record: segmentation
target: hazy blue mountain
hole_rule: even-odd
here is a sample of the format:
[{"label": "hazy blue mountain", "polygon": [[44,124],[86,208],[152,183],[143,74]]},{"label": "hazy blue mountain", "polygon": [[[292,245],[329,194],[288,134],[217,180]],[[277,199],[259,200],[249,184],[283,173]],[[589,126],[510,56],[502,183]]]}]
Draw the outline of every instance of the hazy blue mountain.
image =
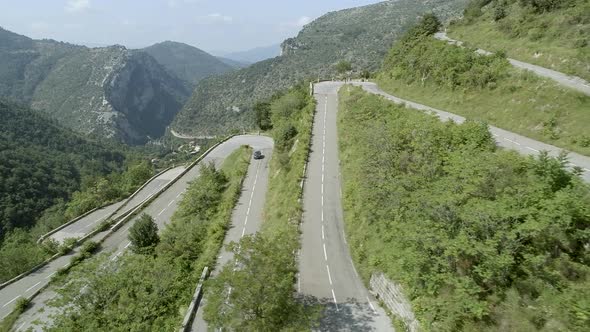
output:
[{"label": "hazy blue mountain", "polygon": [[170,41],[166,41],[141,49],[156,59],[162,65],[176,76],[192,85],[204,78],[212,75],[225,73],[236,68],[236,65],[231,65],[208,53],[195,47],[182,43]]},{"label": "hazy blue mountain", "polygon": [[280,55],[281,49],[280,43],[273,45],[254,48],[249,50],[234,52],[223,54],[223,57],[240,62],[247,63],[253,63],[276,57]]}]

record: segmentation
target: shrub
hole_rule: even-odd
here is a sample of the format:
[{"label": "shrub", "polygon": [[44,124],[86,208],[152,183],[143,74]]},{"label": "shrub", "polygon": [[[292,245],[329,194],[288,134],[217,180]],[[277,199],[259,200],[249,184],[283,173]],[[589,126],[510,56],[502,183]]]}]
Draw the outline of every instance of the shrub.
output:
[{"label": "shrub", "polygon": [[132,250],[136,253],[149,254],[153,253],[153,250],[160,240],[158,233],[158,228],[154,220],[150,215],[143,213],[130,228],[128,237],[132,246]]}]

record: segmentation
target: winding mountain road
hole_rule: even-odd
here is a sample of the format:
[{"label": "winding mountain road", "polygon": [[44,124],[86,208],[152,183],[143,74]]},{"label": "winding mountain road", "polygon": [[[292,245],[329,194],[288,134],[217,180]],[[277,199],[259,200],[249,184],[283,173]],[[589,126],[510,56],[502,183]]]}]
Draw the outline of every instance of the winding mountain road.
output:
[{"label": "winding mountain road", "polygon": [[[304,195],[304,209],[302,229],[302,246],[299,258],[299,272],[298,289],[299,293],[314,298],[327,306],[320,323],[319,331],[383,331],[392,330],[390,320],[367,290],[359,277],[349,254],[343,222],[336,122],[336,116],[338,108],[338,97],[337,92],[344,82],[323,82],[315,85],[315,97],[318,102],[313,134],[312,149],[309,162]],[[556,157],[562,149],[518,135],[502,129],[490,126],[490,130],[499,146],[515,150],[525,155],[535,155],[544,150]],[[376,84],[368,82],[353,82],[352,85],[361,86],[365,91],[382,96],[393,102],[436,115],[443,121],[452,120],[458,123],[465,121],[464,117],[392,96],[380,90]],[[581,178],[590,183],[590,158],[574,153],[569,153],[570,166],[578,166],[584,170]]]},{"label": "winding mountain road", "polygon": [[[164,228],[177,208],[179,200],[191,181],[197,178],[201,172],[198,164],[191,169],[161,194],[143,210],[154,218],[160,230]],[[243,135],[234,137],[223,143],[210,152],[199,164],[206,164],[212,162],[218,167],[233,151],[243,145],[248,145],[257,150],[261,150],[266,154],[270,156],[273,146],[272,138],[263,136]],[[34,298],[29,309],[21,315],[15,325],[17,331],[23,331],[31,328],[36,331],[40,331],[43,324],[51,321],[49,316],[58,312],[58,309],[47,306],[46,302],[56,296],[55,292],[50,287]],[[105,240],[101,246],[101,252],[110,252],[113,261],[123,254],[130,244],[127,238],[129,229],[137,218],[133,218]],[[250,165],[247,182],[253,171],[258,171],[258,194],[254,196],[251,205],[257,207],[262,204],[258,201],[264,198],[263,182],[265,166],[268,159],[264,158],[260,163],[254,162]],[[8,314],[14,305],[14,301],[3,307],[3,315]],[[249,232],[256,223],[253,217],[246,228]],[[106,233],[104,232],[96,235],[92,240],[98,241],[104,237]],[[57,269],[52,272],[48,269],[44,273],[50,276],[54,274]],[[239,228],[240,235],[243,228]],[[65,263],[70,263],[68,258]],[[58,264],[57,268],[62,267]]]},{"label": "winding mountain road", "polygon": [[[569,75],[539,66],[513,59],[508,58],[508,60],[514,67],[531,71],[540,76],[552,79],[560,84],[588,95],[590,95],[590,83],[579,77]],[[433,36],[437,39],[448,42],[455,45],[462,46],[464,42],[452,39],[443,32],[438,32]],[[493,53],[491,52],[477,48],[476,52],[485,55],[490,55]]]}]

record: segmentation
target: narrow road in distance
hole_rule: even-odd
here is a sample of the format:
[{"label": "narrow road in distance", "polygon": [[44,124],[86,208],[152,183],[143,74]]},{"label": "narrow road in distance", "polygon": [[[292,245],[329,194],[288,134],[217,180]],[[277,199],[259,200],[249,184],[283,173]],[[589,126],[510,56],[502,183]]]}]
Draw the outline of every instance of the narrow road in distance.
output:
[{"label": "narrow road in distance", "polygon": [[307,168],[303,200],[302,245],[299,257],[299,267],[298,292],[303,295],[325,305],[325,309],[320,322],[319,331],[393,331],[389,317],[368,291],[361,280],[353,264],[346,241],[343,219],[336,122],[338,106],[338,90],[342,84],[327,82],[315,85],[315,97],[317,101],[317,111],[315,115],[311,151]]},{"label": "narrow road in distance", "polygon": [[[531,71],[540,76],[549,78],[566,87],[576,90],[590,96],[590,83],[580,77],[569,75],[543,67],[513,59],[508,58],[508,60],[514,67]],[[462,46],[464,42],[452,39],[443,32],[438,32],[433,37],[437,39],[448,42],[455,45]],[[476,52],[485,55],[489,55],[493,53],[491,52],[481,49],[477,49]]]},{"label": "narrow road in distance", "polygon": [[[233,151],[243,145],[248,145],[257,150],[268,151],[272,149],[273,143],[269,137],[252,135],[243,135],[234,137],[223,143],[209,153],[201,162],[186,173],[144,209],[143,212],[150,214],[155,220],[161,231],[169,221],[190,182],[198,177],[200,173],[200,165],[212,162],[218,167],[222,164],[226,157],[230,155]],[[56,294],[50,287],[34,298],[29,309],[23,313],[15,324],[16,331],[24,331],[30,328],[35,331],[41,331],[42,325],[51,321],[50,315],[60,311],[55,308],[47,306],[46,302],[54,298]],[[101,246],[101,252],[112,252],[111,260],[115,260],[126,251],[129,246],[128,235],[129,229],[137,219],[137,217],[128,222],[105,240]],[[90,240],[98,241],[106,236],[106,232],[101,232]],[[69,257],[61,264],[69,264]],[[0,314],[8,314],[12,308],[4,313],[0,312]],[[15,304],[11,303],[10,308]]]}]

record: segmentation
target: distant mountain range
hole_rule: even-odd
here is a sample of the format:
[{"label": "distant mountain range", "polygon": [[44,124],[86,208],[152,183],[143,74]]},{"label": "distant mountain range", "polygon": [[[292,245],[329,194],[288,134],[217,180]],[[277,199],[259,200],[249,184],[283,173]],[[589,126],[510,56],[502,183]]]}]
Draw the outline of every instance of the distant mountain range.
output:
[{"label": "distant mountain range", "polygon": [[170,41],[165,41],[142,49],[178,77],[191,85],[195,85],[199,81],[204,78],[212,75],[224,73],[240,67],[236,61],[232,66],[233,61],[229,60],[223,60],[209,54],[195,47],[182,43]]},{"label": "distant mountain range", "polygon": [[194,85],[202,78],[234,70],[235,66],[229,65],[203,51],[188,45],[174,42],[163,42],[141,50],[129,50],[122,46],[92,48],[49,40],[35,40],[0,28],[0,96],[26,104],[32,108],[46,113],[63,124],[79,132],[112,139],[130,144],[141,144],[152,138],[160,137],[186,101]]},{"label": "distant mountain range", "polygon": [[398,0],[328,13],[305,26],[298,36],[284,41],[281,46],[281,56],[255,63],[244,69],[205,79],[198,83],[191,97],[174,121],[172,125],[177,132],[192,135],[209,135],[222,134],[233,129],[250,129],[253,125],[252,105],[257,101],[268,97],[305,79],[332,78],[335,74],[335,64],[342,60],[349,61],[357,72],[363,70],[375,70],[380,67],[382,59],[394,41],[425,12],[433,12],[443,19],[458,15],[468,0],[430,0],[426,1]]},{"label": "distant mountain range", "polygon": [[281,45],[279,44],[272,45],[263,47],[259,47],[244,51],[234,52],[222,54],[223,58],[229,59],[243,63],[251,64],[279,56],[281,51]]}]

